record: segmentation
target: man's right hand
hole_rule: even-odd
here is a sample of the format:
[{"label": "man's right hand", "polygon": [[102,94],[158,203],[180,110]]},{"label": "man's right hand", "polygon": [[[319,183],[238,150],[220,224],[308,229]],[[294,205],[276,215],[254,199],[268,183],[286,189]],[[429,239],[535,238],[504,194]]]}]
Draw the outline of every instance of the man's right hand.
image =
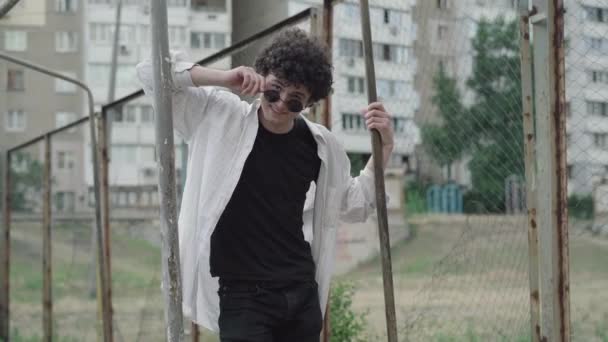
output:
[{"label": "man's right hand", "polygon": [[240,66],[239,67],[229,70],[226,75],[227,79],[226,81],[229,88],[240,93],[240,94],[248,96],[253,96],[265,90],[265,78],[256,72],[252,67]]},{"label": "man's right hand", "polygon": [[253,68],[244,66],[240,66],[228,71],[204,67],[196,65],[190,71],[192,81],[195,86],[219,86],[229,88],[234,91],[246,96],[253,96],[265,90],[265,80],[263,76],[255,72]]}]

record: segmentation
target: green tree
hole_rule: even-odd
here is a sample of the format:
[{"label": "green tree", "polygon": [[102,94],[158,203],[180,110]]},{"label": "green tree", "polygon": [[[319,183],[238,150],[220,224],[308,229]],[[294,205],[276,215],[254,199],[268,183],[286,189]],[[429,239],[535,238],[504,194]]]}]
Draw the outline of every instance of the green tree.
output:
[{"label": "green tree", "polygon": [[473,54],[473,63],[472,74],[465,85],[474,95],[473,103],[467,108],[461,104],[459,92],[455,80],[449,77],[441,67],[434,79],[434,93],[433,101],[443,122],[439,125],[428,125],[422,128],[423,143],[430,154],[441,166],[449,165],[466,154],[472,157],[469,166],[471,172],[473,191],[480,196],[482,210],[495,212],[504,210],[504,182],[507,177],[514,174],[523,175],[523,139],[519,52],[517,23],[500,18],[492,22],[483,20],[478,23],[476,35],[472,40]]},{"label": "green tree", "polygon": [[438,72],[433,79],[434,95],[431,102],[437,107],[439,116],[442,122],[441,124],[427,124],[422,127],[422,140],[426,149],[435,161],[442,166],[447,166],[448,174],[448,181],[452,178],[450,172],[452,163],[460,158],[467,147],[469,127],[469,123],[467,119],[467,113],[461,102],[461,96],[456,83],[455,79],[449,77],[441,63]]},{"label": "green tree", "polygon": [[[40,192],[42,184],[42,164],[38,161],[33,159],[29,154],[17,152],[11,155],[11,173],[10,177],[11,183],[11,208],[14,210],[27,210],[32,208],[28,194]],[[4,195],[4,182],[0,182],[0,192]]]}]

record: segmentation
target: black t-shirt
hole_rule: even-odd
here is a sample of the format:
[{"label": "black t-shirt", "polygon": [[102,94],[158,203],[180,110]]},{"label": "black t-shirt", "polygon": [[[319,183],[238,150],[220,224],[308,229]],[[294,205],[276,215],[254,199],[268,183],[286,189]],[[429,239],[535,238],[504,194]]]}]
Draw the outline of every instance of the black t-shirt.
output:
[{"label": "black t-shirt", "polygon": [[254,145],[246,161],[239,181],[232,196],[220,218],[211,238],[210,267],[211,275],[229,279],[258,280],[314,280],[315,266],[312,256],[310,245],[305,241],[302,229],[303,224],[302,217],[305,198],[311,182],[317,180],[321,162],[318,156],[316,143],[307,125],[302,118],[297,118],[293,128],[286,134],[277,134],[267,131],[260,122]]}]

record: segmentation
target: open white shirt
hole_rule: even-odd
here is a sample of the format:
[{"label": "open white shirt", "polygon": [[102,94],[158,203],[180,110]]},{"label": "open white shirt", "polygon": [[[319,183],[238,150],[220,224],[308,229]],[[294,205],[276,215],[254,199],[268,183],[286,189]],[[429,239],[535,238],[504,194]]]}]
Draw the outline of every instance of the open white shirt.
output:
[{"label": "open white shirt", "polygon": [[[218,279],[211,277],[209,261],[211,235],[238,182],[245,162],[253,146],[258,129],[258,118],[259,98],[250,104],[242,100],[235,94],[212,87],[194,87],[189,71],[194,64],[186,61],[183,53],[172,52],[173,102],[173,128],[189,143],[187,175],[179,216],[179,241],[184,314],[200,325],[217,332],[219,311]],[[321,164],[316,186],[311,186],[305,202],[303,218],[303,229],[310,243],[313,257],[316,267],[316,280],[319,286],[319,298],[323,313],[326,306],[335,254],[336,232],[339,220],[346,222],[363,222],[375,209],[375,201],[373,173],[366,169],[356,178],[350,177],[350,162],[342,146],[325,127],[305,120],[315,139]],[[137,64],[137,74],[147,96],[154,96],[153,68],[150,59]]]}]

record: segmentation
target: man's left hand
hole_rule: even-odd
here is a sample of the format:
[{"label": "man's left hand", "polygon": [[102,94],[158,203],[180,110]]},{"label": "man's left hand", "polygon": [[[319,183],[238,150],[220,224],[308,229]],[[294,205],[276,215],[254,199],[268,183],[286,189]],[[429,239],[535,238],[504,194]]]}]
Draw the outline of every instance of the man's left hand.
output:
[{"label": "man's left hand", "polygon": [[392,124],[392,117],[386,110],[381,102],[374,102],[360,112],[364,115],[365,122],[368,129],[377,129],[381,135],[382,145],[385,150],[389,149],[392,150],[394,143],[394,134]]}]

